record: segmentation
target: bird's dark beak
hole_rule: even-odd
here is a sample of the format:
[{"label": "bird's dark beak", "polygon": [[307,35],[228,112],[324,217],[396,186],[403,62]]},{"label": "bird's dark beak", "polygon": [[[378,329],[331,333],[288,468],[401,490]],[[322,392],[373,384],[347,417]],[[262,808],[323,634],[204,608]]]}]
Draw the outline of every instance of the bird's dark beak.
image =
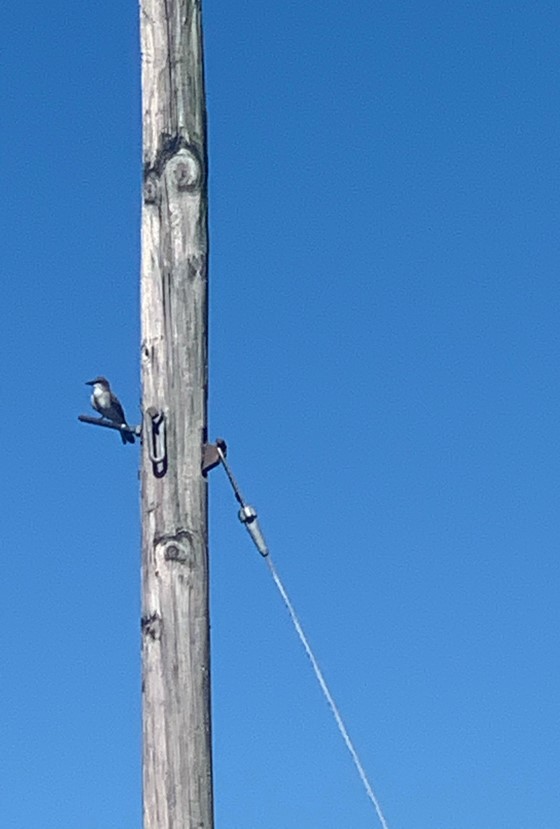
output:
[{"label": "bird's dark beak", "polygon": [[94,385],[95,381],[91,380],[93,381],[86,381],[85,385],[90,385],[90,386]]}]

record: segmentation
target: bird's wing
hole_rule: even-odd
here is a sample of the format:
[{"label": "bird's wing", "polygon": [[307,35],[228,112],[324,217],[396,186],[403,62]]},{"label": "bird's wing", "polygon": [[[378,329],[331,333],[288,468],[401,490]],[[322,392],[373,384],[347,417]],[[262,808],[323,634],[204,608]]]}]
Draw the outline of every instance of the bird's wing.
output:
[{"label": "bird's wing", "polygon": [[119,421],[126,424],[126,420],[123,408],[119,400],[111,393],[111,407],[114,414],[114,419]]}]

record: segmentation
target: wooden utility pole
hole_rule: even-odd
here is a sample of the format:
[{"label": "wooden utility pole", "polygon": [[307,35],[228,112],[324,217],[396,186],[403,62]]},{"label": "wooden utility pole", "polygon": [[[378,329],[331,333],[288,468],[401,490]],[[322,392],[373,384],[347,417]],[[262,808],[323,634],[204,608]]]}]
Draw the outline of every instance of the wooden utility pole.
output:
[{"label": "wooden utility pole", "polygon": [[200,0],[140,0],[141,24],[144,186],[142,215],[142,368],[144,420],[142,462],[143,797],[144,801],[144,829],[213,829],[210,711],[207,518],[207,487],[200,468],[206,438],[207,362],[207,176],[206,129]]}]

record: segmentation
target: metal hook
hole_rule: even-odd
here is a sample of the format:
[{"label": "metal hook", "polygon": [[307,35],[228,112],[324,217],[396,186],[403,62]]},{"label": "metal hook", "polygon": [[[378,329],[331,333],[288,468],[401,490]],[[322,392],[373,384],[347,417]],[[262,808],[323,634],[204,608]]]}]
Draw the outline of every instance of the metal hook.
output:
[{"label": "metal hook", "polygon": [[146,413],[150,420],[150,426],[148,440],[148,446],[149,456],[153,466],[153,472],[156,477],[163,477],[167,469],[166,423],[164,413],[158,410],[154,407],[149,407]]}]

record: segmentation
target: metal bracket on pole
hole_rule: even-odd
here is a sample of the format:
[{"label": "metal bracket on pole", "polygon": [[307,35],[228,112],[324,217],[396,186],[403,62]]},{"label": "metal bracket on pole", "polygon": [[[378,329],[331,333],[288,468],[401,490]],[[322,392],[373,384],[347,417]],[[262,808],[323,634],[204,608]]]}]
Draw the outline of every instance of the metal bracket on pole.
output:
[{"label": "metal bracket on pole", "polygon": [[225,456],[227,453],[227,446],[223,439],[218,439],[215,444],[203,444],[202,469],[202,474],[206,477],[207,472],[219,465],[221,461],[218,449],[219,445]]},{"label": "metal bracket on pole", "polygon": [[147,408],[146,415],[149,422],[147,431],[147,435],[149,456],[152,463],[153,472],[155,477],[159,478],[163,477],[166,473],[168,465],[166,435],[166,422],[164,413],[158,410],[154,407]]},{"label": "metal bracket on pole", "polygon": [[[265,558],[270,554],[258,522],[258,517],[255,508],[248,504],[243,497],[226,459],[227,447],[224,439],[217,439],[215,446],[211,446],[218,456],[218,463],[222,464],[233,490],[235,498],[240,506],[238,517],[241,523],[243,523],[252,539],[260,554]],[[217,464],[213,463],[210,469]]]}]

